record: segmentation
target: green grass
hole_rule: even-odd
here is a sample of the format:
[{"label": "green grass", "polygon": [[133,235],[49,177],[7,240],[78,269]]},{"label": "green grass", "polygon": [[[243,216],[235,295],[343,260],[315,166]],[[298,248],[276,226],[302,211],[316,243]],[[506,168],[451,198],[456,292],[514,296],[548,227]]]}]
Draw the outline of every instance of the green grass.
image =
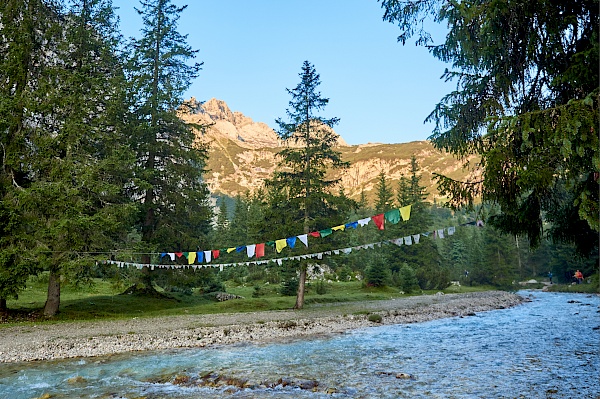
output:
[{"label": "green grass", "polygon": [[[464,293],[477,292],[495,290],[499,289],[497,287],[489,286],[473,286],[462,285],[458,286],[451,286],[443,290],[444,294],[459,293]],[[438,291],[434,291],[433,294]]]},{"label": "green grass", "polygon": [[[169,298],[153,298],[135,295],[121,295],[122,289],[117,290],[107,281],[95,280],[93,286],[81,288],[65,285],[61,288],[61,304],[59,313],[51,321],[90,320],[119,319],[137,317],[149,317],[191,314],[235,313],[242,312],[291,309],[295,303],[295,296],[282,296],[277,293],[277,285],[262,285],[261,290],[264,294],[257,298],[252,297],[254,290],[254,283],[248,286],[227,284],[227,292],[244,297],[219,303],[209,296],[196,293],[191,295],[171,294]],[[338,303],[389,299],[409,296],[392,287],[365,287],[358,281],[341,283],[337,282],[327,284],[326,294],[318,295],[315,288],[309,283],[305,298],[305,307],[322,306],[331,303]],[[13,313],[39,315],[28,319],[38,321],[46,299],[47,282],[32,277],[17,300],[7,300],[7,305]],[[449,289],[447,292],[469,292],[486,290],[490,287],[459,287],[459,291]],[[419,291],[412,294],[419,295],[423,293]]]},{"label": "green grass", "polygon": [[549,287],[549,291],[554,292],[582,293],[586,293],[590,294],[599,293],[599,288],[597,284],[592,284],[584,283],[582,284],[577,284],[573,285],[569,284],[554,284]]}]

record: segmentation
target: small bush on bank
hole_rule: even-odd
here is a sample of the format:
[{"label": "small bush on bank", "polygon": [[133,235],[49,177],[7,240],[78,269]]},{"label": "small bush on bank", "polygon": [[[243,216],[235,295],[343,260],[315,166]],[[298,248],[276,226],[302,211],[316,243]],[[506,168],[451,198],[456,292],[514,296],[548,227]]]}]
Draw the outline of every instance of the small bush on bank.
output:
[{"label": "small bush on bank", "polygon": [[326,282],[322,280],[318,280],[317,282],[316,280],[315,287],[316,293],[319,295],[323,295],[327,293],[327,284]]}]

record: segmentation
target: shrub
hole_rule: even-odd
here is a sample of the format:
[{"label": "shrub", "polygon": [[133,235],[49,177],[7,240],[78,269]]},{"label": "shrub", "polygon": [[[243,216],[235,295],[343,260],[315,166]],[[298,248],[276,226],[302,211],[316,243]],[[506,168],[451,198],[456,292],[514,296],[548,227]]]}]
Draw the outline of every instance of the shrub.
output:
[{"label": "shrub", "polygon": [[386,265],[385,260],[380,254],[376,253],[371,258],[371,263],[370,267],[366,271],[366,286],[380,287],[385,286],[387,281],[389,280],[389,271]]},{"label": "shrub", "polygon": [[412,268],[405,262],[400,269],[398,274],[398,278],[399,288],[403,291],[407,293],[411,292],[415,289],[419,287],[416,273],[413,268]]},{"label": "shrub", "polygon": [[279,291],[281,295],[286,296],[294,296],[297,294],[299,283],[298,278],[294,277],[293,277],[282,282]]},{"label": "shrub", "polygon": [[252,295],[253,298],[257,298],[263,295],[264,295],[263,291],[261,287],[262,286],[256,285],[252,288],[254,288]]},{"label": "shrub", "polygon": [[315,284],[316,293],[319,295],[323,295],[327,293],[327,285],[325,281],[323,280],[317,280]]}]

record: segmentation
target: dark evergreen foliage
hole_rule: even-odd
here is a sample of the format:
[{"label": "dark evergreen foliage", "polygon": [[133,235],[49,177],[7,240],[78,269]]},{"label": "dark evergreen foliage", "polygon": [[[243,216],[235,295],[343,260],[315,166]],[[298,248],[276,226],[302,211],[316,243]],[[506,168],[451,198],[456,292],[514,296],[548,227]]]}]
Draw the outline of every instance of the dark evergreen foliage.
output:
[{"label": "dark evergreen foliage", "polygon": [[[19,68],[8,68],[3,103],[8,104],[15,119],[8,120],[6,149],[10,149],[5,165],[14,189],[7,190],[19,204],[19,215],[26,228],[21,236],[17,230],[13,232],[25,246],[29,263],[49,271],[48,295],[44,313],[50,317],[58,312],[60,301],[60,280],[67,278],[80,282],[90,278],[87,272],[92,261],[87,255],[111,246],[122,230],[130,209],[122,190],[128,179],[127,168],[130,157],[126,147],[122,128],[124,75],[117,49],[118,35],[109,1],[71,1],[67,9],[61,9],[51,2],[9,2],[6,9],[6,25],[2,25],[8,35],[15,35],[24,41],[12,51],[12,39],[5,48],[10,56],[27,57],[26,62]],[[25,78],[15,85],[9,82]]]},{"label": "dark evergreen foliage", "polygon": [[[451,205],[458,206],[464,204],[473,205],[476,197],[500,205],[500,211],[491,220],[498,228],[513,235],[527,236],[534,247],[542,241],[544,220],[554,225],[548,232],[553,238],[574,243],[584,255],[588,256],[591,248],[597,248],[600,227],[598,202],[600,166],[599,123],[599,2],[595,0],[574,0],[557,2],[520,0],[450,2],[443,0],[409,1],[383,0],[384,20],[398,24],[401,31],[398,39],[403,43],[415,35],[418,44],[428,46],[436,58],[452,64],[452,69],[445,72],[442,78],[457,81],[457,89],[444,97],[427,119],[437,124],[431,139],[437,148],[447,150],[464,159],[475,154],[480,161],[474,166],[482,173],[476,180],[460,182],[438,175],[439,188],[442,192],[451,195]],[[449,31],[443,43],[436,45],[421,23],[429,17],[438,22],[447,23]],[[564,189],[569,193],[565,201],[558,201]]]},{"label": "dark evergreen foliage", "polygon": [[46,94],[42,83],[48,67],[52,64],[52,60],[48,57],[49,47],[55,43],[60,33],[58,26],[59,7],[55,2],[7,0],[0,4],[0,141],[1,149],[0,170],[0,309],[5,307],[6,299],[15,297],[24,286],[29,273],[36,271],[35,262],[24,262],[24,251],[28,246],[26,242],[26,224],[23,219],[24,212],[18,198],[21,191],[28,189],[33,178],[31,169],[23,158],[28,158],[31,149],[29,145],[34,128],[33,123],[38,116],[41,100]]},{"label": "dark evergreen foliage", "polygon": [[[304,61],[300,75],[301,82],[293,89],[287,91],[292,98],[286,111],[289,122],[278,118],[279,129],[278,133],[281,138],[291,144],[278,153],[281,160],[278,169],[267,183],[270,188],[270,209],[266,215],[270,223],[275,223],[277,231],[282,228],[286,229],[280,237],[286,237],[299,231],[306,233],[330,227],[345,222],[350,203],[339,198],[333,191],[339,180],[327,179],[328,168],[344,168],[349,165],[341,159],[341,154],[334,149],[338,138],[332,129],[338,122],[337,118],[325,118],[317,114],[330,102],[317,91],[320,81],[320,76],[309,62]],[[301,268],[296,308],[302,308],[304,301],[304,288],[307,265],[303,264]]]},{"label": "dark evergreen foliage", "polygon": [[393,189],[391,188],[384,171],[381,171],[379,175],[378,180],[376,187],[377,196],[376,198],[375,209],[376,213],[381,213],[386,212],[395,207]]},{"label": "dark evergreen foliage", "polygon": [[136,176],[136,184],[131,190],[131,196],[139,201],[140,207],[138,226],[142,233],[142,240],[148,250],[188,250],[208,244],[207,235],[211,228],[210,221],[212,214],[209,202],[209,193],[202,177],[206,162],[207,150],[196,142],[193,126],[188,125],[178,117],[178,109],[183,103],[182,95],[197,75],[202,63],[186,64],[197,55],[186,43],[186,37],[177,31],[177,20],[186,7],[177,7],[169,0],[143,0],[138,12],[142,17],[144,24],[141,37],[132,43],[132,55],[128,67],[128,76],[132,83],[132,96],[135,100],[133,107],[134,119],[131,124],[135,127],[130,144],[135,151],[138,161]]},{"label": "dark evergreen foliage", "polygon": [[367,261],[368,266],[365,272],[365,281],[368,286],[377,287],[381,287],[389,284],[391,275],[385,258],[379,251],[374,251],[368,255],[363,255],[363,259]]}]

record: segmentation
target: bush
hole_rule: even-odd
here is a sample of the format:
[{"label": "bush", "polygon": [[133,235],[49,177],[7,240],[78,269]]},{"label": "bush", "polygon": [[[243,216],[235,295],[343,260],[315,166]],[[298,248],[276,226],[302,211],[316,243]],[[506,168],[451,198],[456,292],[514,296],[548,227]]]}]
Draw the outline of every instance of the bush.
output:
[{"label": "bush", "polygon": [[202,293],[223,292],[227,291],[226,290],[225,286],[221,281],[216,278],[206,281],[204,284],[201,288]]},{"label": "bush", "polygon": [[327,293],[327,286],[326,282],[322,280],[318,280],[315,284],[316,293],[319,295],[323,295]]},{"label": "bush", "polygon": [[406,263],[404,263],[400,269],[398,273],[398,277],[399,283],[398,287],[403,291],[407,293],[411,293],[415,289],[419,288],[418,281],[416,273],[413,268]]},{"label": "bush", "polygon": [[338,272],[338,276],[339,280],[344,282],[349,281],[352,279],[352,271],[348,265],[346,265],[341,268],[340,268]]},{"label": "bush", "polygon": [[261,287],[262,286],[256,285],[252,288],[254,288],[252,295],[253,298],[257,298],[263,295],[264,295],[263,291]]},{"label": "bush", "polygon": [[279,291],[281,295],[286,296],[294,296],[298,293],[299,282],[297,277],[292,277],[287,280],[282,282]]},{"label": "bush", "polygon": [[386,266],[385,260],[381,254],[375,253],[371,259],[371,264],[369,268],[367,268],[365,277],[367,286],[380,287],[385,286],[389,278],[389,271]]},{"label": "bush", "polygon": [[249,282],[262,281],[266,279],[267,276],[264,270],[258,270],[250,272],[247,276],[245,281]]},{"label": "bush", "polygon": [[446,288],[450,285],[450,276],[448,271],[444,269],[437,268],[431,267],[422,267],[416,270],[416,275],[418,282],[419,287],[424,290],[442,290]]},{"label": "bush", "polygon": [[382,316],[378,314],[371,314],[368,316],[368,320],[371,322],[377,323],[381,323],[382,321]]}]

